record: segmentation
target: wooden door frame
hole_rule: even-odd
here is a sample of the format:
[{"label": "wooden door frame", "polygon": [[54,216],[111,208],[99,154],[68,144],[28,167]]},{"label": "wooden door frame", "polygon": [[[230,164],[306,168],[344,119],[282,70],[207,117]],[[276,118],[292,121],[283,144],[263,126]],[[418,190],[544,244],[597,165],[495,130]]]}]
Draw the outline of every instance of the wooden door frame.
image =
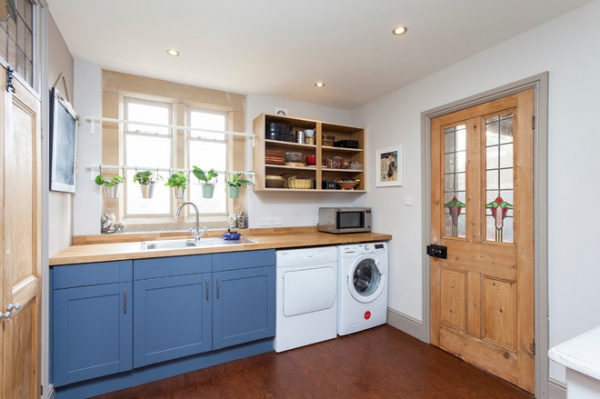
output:
[{"label": "wooden door frame", "polygon": [[498,99],[530,88],[534,89],[535,134],[534,141],[534,239],[535,337],[536,347],[535,370],[535,387],[536,397],[548,397],[549,360],[547,354],[549,347],[548,300],[548,259],[547,248],[548,224],[547,220],[548,210],[548,196],[547,192],[548,172],[548,91],[549,72],[545,72],[501,87],[426,111],[421,114],[422,182],[422,199],[424,197],[422,213],[422,246],[423,250],[422,273],[422,321],[420,338],[425,342],[430,343],[430,258],[425,255],[425,248],[430,242],[431,220],[431,184],[430,180],[431,166],[430,150],[431,140],[430,124],[433,118]]}]

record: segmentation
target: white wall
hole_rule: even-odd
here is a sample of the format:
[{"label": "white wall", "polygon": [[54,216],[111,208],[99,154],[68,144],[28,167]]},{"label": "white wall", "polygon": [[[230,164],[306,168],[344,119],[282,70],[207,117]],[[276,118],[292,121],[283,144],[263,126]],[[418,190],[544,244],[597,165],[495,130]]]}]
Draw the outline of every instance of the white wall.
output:
[{"label": "white wall", "polygon": [[[319,206],[359,206],[365,203],[367,194],[347,193],[323,193],[296,192],[292,193],[278,192],[255,192],[248,190],[248,201],[249,227],[258,228],[260,219],[264,217],[282,217],[282,226],[316,226]],[[246,97],[247,132],[252,132],[253,119],[262,113],[275,114],[275,107],[288,109],[288,116],[322,121],[350,125],[351,111],[321,106],[264,95],[251,94]],[[252,159],[248,157],[248,170],[252,169],[251,165]],[[247,152],[251,156],[251,149]]]},{"label": "white wall", "polygon": [[[403,314],[418,320],[422,319],[422,290],[421,271],[424,249],[421,245],[421,202],[428,200],[421,197],[421,112],[544,72],[549,70],[549,267],[550,347],[600,325],[600,290],[596,287],[600,279],[600,267],[591,250],[600,242],[599,217],[594,204],[600,196],[600,186],[594,182],[600,167],[600,139],[598,117],[600,82],[600,1],[590,4],[406,87],[398,90],[353,112],[352,124],[366,126],[369,130],[369,146],[373,149],[393,144],[404,145],[404,186],[399,188],[374,188],[370,182],[368,202],[376,211],[375,230],[394,234],[390,249],[390,307]],[[564,369],[552,362],[550,372],[550,378],[565,382]],[[400,205],[406,195],[414,197],[415,206],[407,207]],[[375,161],[370,157],[369,165],[372,169]]]},{"label": "white wall", "polygon": [[77,165],[76,190],[73,213],[74,222],[73,235],[93,235],[100,234],[100,220],[102,207],[101,203],[102,198],[99,192],[99,188],[90,177],[90,172],[86,169],[91,165],[100,165],[102,153],[101,127],[97,125],[95,127],[86,120],[87,117],[102,117],[102,70],[100,66],[88,62],[81,59],[75,59],[75,99],[74,106],[81,118],[78,132],[77,151]]},{"label": "white wall", "polygon": [[[69,94],[71,102],[73,101],[73,59],[51,15],[48,15],[48,85],[51,86],[41,92],[44,96],[48,95],[50,88],[56,83],[58,88],[63,95]],[[47,218],[48,234],[48,253],[51,256],[67,247],[71,244],[72,221],[72,203],[73,195],[68,193],[48,191],[48,207],[51,211],[42,217]],[[47,148],[44,153],[45,165],[48,161]],[[64,80],[58,80],[62,73]]]}]

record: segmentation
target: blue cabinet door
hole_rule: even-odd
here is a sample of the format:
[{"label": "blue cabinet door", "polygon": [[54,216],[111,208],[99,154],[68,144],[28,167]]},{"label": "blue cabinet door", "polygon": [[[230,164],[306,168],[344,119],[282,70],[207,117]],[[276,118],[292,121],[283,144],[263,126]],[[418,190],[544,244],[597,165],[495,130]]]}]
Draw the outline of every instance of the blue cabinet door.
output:
[{"label": "blue cabinet door", "polygon": [[213,302],[213,350],[275,336],[275,270],[274,265],[213,273],[213,280],[214,291]]},{"label": "blue cabinet door", "polygon": [[134,261],[134,335],[134,368],[209,351],[212,346],[212,322],[210,273],[200,273],[210,266],[211,256],[198,256],[155,259]]},{"label": "blue cabinet door", "polygon": [[135,281],[134,314],[135,335],[134,344],[134,367],[141,367],[151,364],[208,351],[211,349],[211,315],[209,286],[210,282],[210,275],[196,274],[197,275],[177,276]]},{"label": "blue cabinet door", "polygon": [[132,369],[132,310],[126,299],[131,298],[132,282],[119,283],[58,289],[53,291],[52,322],[52,332],[53,342],[52,349],[54,385],[59,386]]}]

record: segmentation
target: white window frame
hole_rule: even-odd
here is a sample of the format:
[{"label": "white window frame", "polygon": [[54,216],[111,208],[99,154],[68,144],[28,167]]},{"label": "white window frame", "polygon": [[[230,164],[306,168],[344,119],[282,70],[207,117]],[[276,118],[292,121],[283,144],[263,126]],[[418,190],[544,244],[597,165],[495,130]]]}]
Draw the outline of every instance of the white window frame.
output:
[{"label": "white window frame", "polygon": [[[176,208],[185,201],[197,203],[203,199],[197,196],[191,198],[190,185],[199,183],[191,171],[188,175],[188,187],[183,200],[177,200],[170,193],[170,212],[158,214],[126,214],[127,192],[131,190],[139,190],[136,184],[128,178],[122,194],[118,202],[118,210],[114,210],[118,220],[122,220],[126,226],[126,231],[153,231],[180,230],[190,227],[195,224],[195,214],[190,207],[185,207],[181,217],[176,217]],[[128,120],[127,107],[129,103],[137,103],[155,105],[163,105],[170,108],[169,125],[190,126],[192,112],[216,113],[225,116],[225,132],[231,125],[231,111],[218,106],[212,107],[205,104],[191,104],[179,102],[175,99],[155,98],[144,94],[130,93],[120,95],[120,108],[125,120]],[[194,161],[190,159],[190,149],[189,144],[192,140],[205,141],[211,141],[208,139],[192,138],[194,131],[172,128],[169,135],[171,139],[171,157],[170,168],[177,169],[191,169]],[[202,226],[206,225],[210,228],[226,228],[228,216],[233,208],[233,201],[225,195],[225,208],[224,212],[206,213],[200,213],[200,220]],[[119,157],[126,164],[126,135],[146,135],[151,133],[141,131],[137,132],[128,130],[128,123],[123,123],[120,128]],[[226,170],[230,170],[233,165],[233,137],[225,133],[222,140],[226,147]],[[166,172],[159,172],[164,179],[158,181],[155,190],[173,190],[163,186],[170,173]],[[226,176],[220,173],[218,178],[220,185],[217,189],[223,188]],[[127,165],[145,167],[139,170],[152,169],[152,165]],[[105,201],[104,212],[109,203]],[[134,119],[133,122],[143,122]],[[126,172],[122,170],[124,177]],[[150,132],[154,129],[149,127]]]}]

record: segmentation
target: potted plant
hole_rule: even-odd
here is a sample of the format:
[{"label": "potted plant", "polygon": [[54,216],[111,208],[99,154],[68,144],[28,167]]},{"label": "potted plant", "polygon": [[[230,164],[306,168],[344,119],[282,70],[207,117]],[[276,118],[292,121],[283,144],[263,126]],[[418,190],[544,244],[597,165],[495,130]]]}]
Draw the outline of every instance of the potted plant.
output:
[{"label": "potted plant", "polygon": [[172,174],[167,180],[165,186],[173,188],[175,195],[176,199],[182,199],[184,195],[185,190],[187,187],[187,178],[184,172],[180,171]]},{"label": "potted plant", "polygon": [[157,180],[161,176],[157,175],[155,177],[152,171],[147,170],[145,171],[139,171],[134,174],[133,181],[140,184],[143,199],[144,198],[152,198],[153,196],[154,186]]},{"label": "potted plant", "polygon": [[232,175],[228,174],[228,178],[226,182],[227,187],[229,192],[229,196],[232,200],[238,198],[239,194],[240,188],[246,186],[254,184],[249,180],[243,179],[243,172],[237,172]]},{"label": "potted plant", "polygon": [[203,198],[212,198],[213,196],[215,184],[217,180],[218,174],[215,170],[211,168],[208,172],[203,171],[202,169],[196,166],[193,166],[193,170],[192,172],[194,175],[200,182],[202,186],[202,194]]},{"label": "potted plant", "polygon": [[110,179],[106,179],[101,173],[95,179],[95,183],[98,185],[103,186],[103,190],[106,198],[111,199],[118,199],[119,188],[121,183],[125,183],[123,177],[117,175]]}]

